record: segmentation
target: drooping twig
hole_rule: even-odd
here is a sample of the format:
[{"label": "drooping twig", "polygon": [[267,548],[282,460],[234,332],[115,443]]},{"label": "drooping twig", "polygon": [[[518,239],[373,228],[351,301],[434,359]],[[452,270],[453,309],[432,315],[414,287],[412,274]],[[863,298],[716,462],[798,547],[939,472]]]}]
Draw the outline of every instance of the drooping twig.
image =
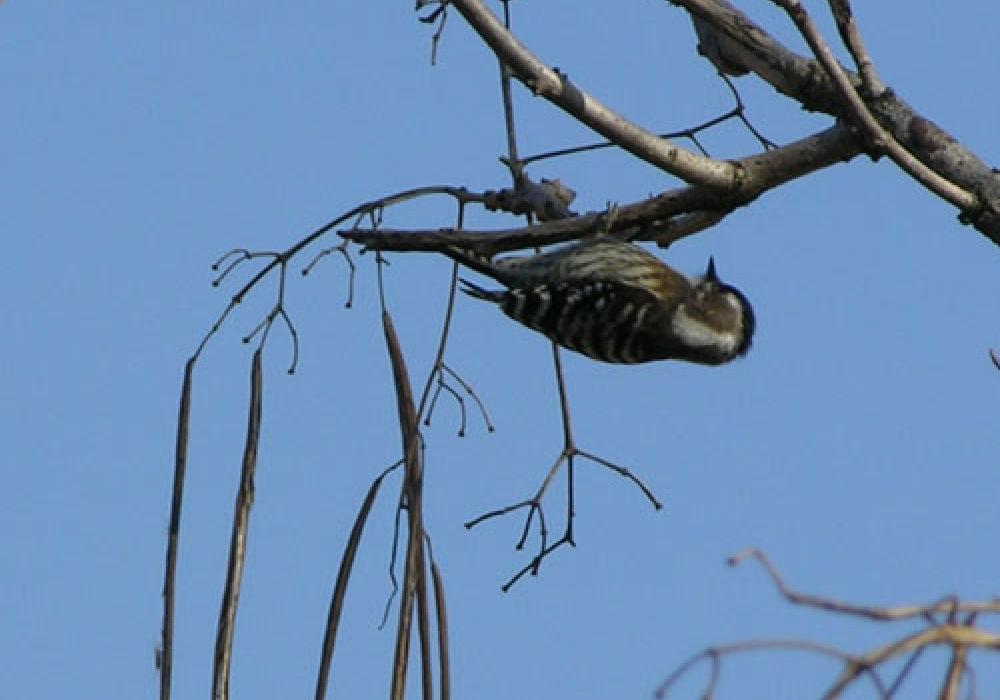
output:
[{"label": "drooping twig", "polygon": [[[528,509],[520,537],[515,547],[519,550],[523,549],[531,530],[532,523],[537,515],[539,534],[539,546],[531,560],[511,577],[501,588],[506,592],[526,574],[537,575],[543,560],[563,545],[575,545],[573,538],[573,522],[575,515],[574,470],[576,456],[581,456],[630,480],[639,488],[656,509],[660,509],[662,505],[647,486],[629,470],[576,447],[573,437],[570,410],[558,349],[553,345],[553,355],[560,398],[560,407],[563,429],[564,447],[531,498],[484,513],[465,523],[465,528],[470,529],[485,521],[523,509]],[[544,498],[558,471],[566,465],[567,493],[566,525],[562,536],[554,542],[549,543],[543,503]]]},{"label": "drooping twig", "polygon": [[244,566],[249,525],[249,517],[254,498],[254,477],[259,444],[262,400],[262,378],[261,361],[262,351],[259,347],[253,355],[251,375],[251,391],[247,432],[241,472],[241,478],[235,505],[225,589],[221,605],[216,639],[213,669],[213,700],[224,700],[228,699],[232,650],[236,616]]},{"label": "drooping twig", "polygon": [[171,688],[173,649],[173,635],[176,571],[179,546],[180,523],[186,470],[192,382],[195,358],[191,357],[185,364],[178,414],[174,469],[163,590],[163,610],[161,640],[157,655],[158,667],[160,674],[160,700],[169,700]]},{"label": "drooping twig", "polygon": [[379,298],[382,310],[382,325],[394,381],[403,453],[404,477],[399,508],[405,508],[408,526],[402,590],[397,626],[390,695],[391,700],[402,700],[405,694],[405,686],[410,649],[410,640],[415,602],[418,607],[422,678],[425,697],[429,697],[432,686],[428,625],[427,574],[422,542],[427,538],[423,522],[423,465],[418,412],[414,401],[409,375],[399,341],[385,302],[382,266],[378,265]]},{"label": "drooping twig", "polygon": [[328,683],[339,624],[346,596],[348,584],[365,525],[382,482],[388,474],[402,464],[401,460],[386,469],[372,482],[357,515],[342,556],[335,585],[332,594],[324,636],[315,692],[315,700],[324,700]]},{"label": "drooping twig", "polygon": [[451,695],[450,672],[450,657],[448,635],[448,624],[443,577],[433,555],[433,551],[430,539],[426,537],[425,541],[427,562],[429,562],[433,583],[436,625],[438,635],[437,644],[439,665],[440,695],[441,700],[450,700]]},{"label": "drooping twig", "polygon": [[431,45],[431,65],[436,65],[437,53],[440,40],[444,30],[447,17],[447,9],[449,0],[417,0],[415,9],[418,11],[427,5],[434,4],[439,5],[431,13],[425,16],[419,17],[419,21],[426,24],[431,24],[437,21],[437,26],[433,35]]},{"label": "drooping twig", "polygon": [[[194,353],[194,358],[198,357],[235,309],[257,285],[277,268],[283,278],[287,264],[305,249],[352,218],[361,218],[417,198],[442,195],[451,197],[460,202],[487,202],[490,198],[489,193],[473,193],[463,187],[445,186],[426,186],[406,190],[358,205],[316,229],[283,251],[251,251],[244,249],[234,249],[220,258],[212,267],[216,270],[223,269],[212,284],[218,287],[238,265],[246,261],[262,257],[270,258],[269,262],[251,276],[230,299],[228,303],[202,338]],[[257,331],[266,330],[277,316],[281,315],[290,331],[294,333],[294,329],[288,317],[279,310],[272,309],[271,315],[260,324]],[[322,252],[304,269],[311,270],[318,258],[324,257]],[[279,289],[283,289],[283,283],[279,283]],[[256,332],[247,337],[252,338]]]},{"label": "drooping twig", "polygon": [[347,249],[348,245],[348,241],[344,241],[334,246],[329,247],[322,250],[302,269],[301,274],[305,277],[321,259],[335,251],[340,253],[347,265],[349,270],[348,283],[348,291],[347,298],[345,302],[345,308],[350,308],[353,306],[354,294],[354,286],[356,274],[356,266]]},{"label": "drooping twig", "polygon": [[[459,436],[464,436],[466,425],[466,412],[464,398],[443,378],[446,373],[454,379],[466,394],[474,400],[489,432],[494,432],[494,427],[483,403],[474,389],[446,364],[444,360],[454,312],[458,278],[458,264],[453,262],[445,311],[435,358],[423,389],[417,411],[418,418],[422,417],[425,424],[429,426],[434,408],[441,392],[446,391],[454,398],[460,409],[461,417]],[[456,226],[461,229],[464,221],[464,205],[459,203]],[[436,380],[437,388],[431,397],[431,387]]]},{"label": "drooping twig", "polygon": [[402,700],[405,693],[405,685],[413,611],[419,582],[423,577],[422,543],[423,539],[422,510],[422,467],[418,445],[417,424],[417,415],[410,388],[408,374],[395,330],[388,312],[383,310],[382,314],[383,328],[393,372],[404,455],[404,492],[408,527],[402,593],[400,602],[390,699]]}]

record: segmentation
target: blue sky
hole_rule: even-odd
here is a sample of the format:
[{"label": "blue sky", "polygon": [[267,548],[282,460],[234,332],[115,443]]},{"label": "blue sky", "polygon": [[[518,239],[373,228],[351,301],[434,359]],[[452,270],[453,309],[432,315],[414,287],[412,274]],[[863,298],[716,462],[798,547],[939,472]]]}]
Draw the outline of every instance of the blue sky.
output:
[{"label": "blue sky", "polygon": [[[457,697],[645,697],[679,662],[712,642],[801,635],[860,651],[906,632],[789,608],[755,567],[726,570],[724,557],[745,546],[764,547],[794,586],[814,593],[874,604],[924,602],[949,594],[981,600],[998,594],[1000,375],[987,360],[987,348],[1000,346],[999,255],[994,245],[956,222],[954,212],[885,163],[858,159],[766,195],[713,230],[661,253],[673,266],[695,273],[714,254],[722,276],[743,288],[756,306],[760,331],[749,358],[718,369],[672,363],[620,368],[565,357],[579,446],[636,470],[666,504],[655,513],[628,484],[586,463],[577,469],[577,546],[547,560],[540,575],[502,595],[499,587],[526,559],[513,549],[522,521],[508,517],[467,532],[461,524],[476,514],[529,496],[560,448],[557,403],[546,343],[484,304],[462,300],[447,358],[487,403],[498,429],[489,435],[472,416],[467,438],[456,438],[458,409],[444,400],[427,431],[427,520],[447,588]],[[450,17],[435,68],[429,64],[430,28],[417,22],[408,3],[4,3],[0,10],[0,143],[6,261],[0,285],[5,310],[0,425],[4,425],[6,501],[1,511],[0,686],[8,698],[154,698],[162,567],[177,402],[183,364],[235,288],[212,289],[210,263],[229,248],[281,249],[358,202],[423,184],[506,187],[495,62],[456,15]],[[304,280],[293,269],[287,302],[302,341],[298,374],[287,376],[288,339],[277,328],[266,350],[264,432],[232,683],[235,698],[303,697],[311,692],[328,597],[347,532],[372,477],[398,457],[397,427],[370,257],[360,258],[356,307],[344,310],[345,269],[332,257]],[[696,54],[687,17],[664,2],[577,3],[514,3],[516,30],[540,56],[626,115],[660,131],[682,128],[729,109],[728,92]],[[206,695],[245,421],[250,353],[240,342],[274,298],[266,287],[245,304],[208,348],[197,369],[179,579],[175,698]],[[903,18],[882,2],[855,8],[885,82],[994,164],[998,97],[982,77],[996,67],[993,2],[909,6]],[[377,697],[386,691],[393,635],[377,628],[389,586],[386,571],[397,482],[390,481],[373,514],[354,575],[331,697]],[[432,357],[447,284],[448,262],[395,255],[387,277],[389,304],[418,384]],[[613,152],[533,165],[533,177],[560,177],[578,192],[578,212],[636,199],[676,184],[662,173]],[[726,667],[720,696],[804,697],[833,677],[835,667],[798,656],[749,656]],[[745,77],[739,81],[753,122],[773,140],[784,143],[828,125]],[[519,134],[523,154],[591,141],[592,134],[518,91]],[[432,200],[388,213],[391,226],[450,226],[451,206]],[[726,125],[704,139],[715,156],[738,157],[755,149],[746,132]],[[771,4],[744,3],[745,9],[800,51],[803,43]],[[976,669],[984,697],[1000,688],[996,658],[980,657]],[[918,676],[903,697],[928,697],[930,674]],[[560,528],[562,488],[555,488],[547,515]],[[509,226],[509,218],[475,215],[473,226]],[[693,682],[676,697],[698,696]]]}]

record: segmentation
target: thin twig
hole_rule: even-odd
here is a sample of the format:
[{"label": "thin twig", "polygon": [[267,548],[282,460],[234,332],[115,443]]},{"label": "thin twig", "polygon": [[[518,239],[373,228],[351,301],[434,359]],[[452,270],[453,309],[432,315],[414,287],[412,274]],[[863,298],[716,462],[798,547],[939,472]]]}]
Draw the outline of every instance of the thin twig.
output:
[{"label": "thin twig", "polygon": [[315,700],[325,700],[336,640],[350,577],[365,525],[382,482],[388,474],[402,464],[400,460],[383,471],[371,484],[357,515],[342,556],[331,599],[324,636],[315,693]]},{"label": "thin twig", "polygon": [[237,291],[198,344],[193,356],[198,357],[232,312],[246,297],[248,293],[277,267],[282,268],[304,249],[352,218],[369,216],[388,207],[426,196],[443,195],[449,196],[460,202],[483,202],[487,198],[485,194],[470,193],[465,187],[443,186],[426,186],[406,190],[358,205],[318,228],[282,252],[251,252],[245,249],[236,249],[222,256],[212,267],[217,270],[221,264],[231,257],[238,258],[212,283],[217,287],[234,267],[244,261],[260,257],[271,257],[270,262],[259,270]]},{"label": "thin twig", "polygon": [[877,74],[872,58],[866,47],[855,19],[849,0],[829,0],[829,4],[837,26],[841,39],[851,55],[859,74],[862,85],[867,95],[872,97],[880,95],[886,88]]},{"label": "thin twig", "polygon": [[[721,660],[725,656],[755,652],[780,650],[785,651],[797,651],[819,654],[848,663],[854,658],[849,654],[829,645],[801,639],[775,639],[773,640],[754,640],[713,646],[690,657],[674,670],[655,690],[654,695],[658,700],[664,698],[672,687],[696,665],[703,660],[709,660],[712,666],[709,682],[701,697],[705,698],[715,697],[712,693],[719,677]],[[885,694],[885,685],[874,669],[869,674],[881,697]]]},{"label": "thin twig", "polygon": [[731,566],[738,565],[748,558],[754,559],[763,567],[782,596],[791,603],[834,612],[849,614],[877,621],[895,621],[951,612],[962,613],[982,612],[1000,613],[1000,599],[987,602],[958,602],[952,596],[930,604],[898,606],[887,608],[846,603],[814,595],[797,592],[789,588],[777,570],[764,553],[754,548],[747,548],[730,557],[727,563]]},{"label": "thin twig", "polygon": [[910,654],[903,666],[897,674],[893,681],[884,695],[884,700],[890,700],[901,687],[903,683],[922,655],[926,647],[920,647]]},{"label": "thin twig", "polygon": [[338,244],[321,250],[301,271],[302,276],[308,275],[315,266],[323,258],[335,251],[340,253],[347,265],[349,270],[348,283],[348,291],[347,298],[345,302],[345,308],[351,308],[353,305],[356,270],[356,266],[348,251],[348,241],[345,240]]}]

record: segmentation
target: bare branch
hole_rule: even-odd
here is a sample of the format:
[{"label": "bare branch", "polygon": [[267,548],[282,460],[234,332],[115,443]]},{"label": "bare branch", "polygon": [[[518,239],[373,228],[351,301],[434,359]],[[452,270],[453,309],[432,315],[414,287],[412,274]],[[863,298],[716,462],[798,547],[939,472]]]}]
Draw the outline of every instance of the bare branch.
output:
[{"label": "bare branch", "polygon": [[935,645],[947,645],[953,647],[968,646],[1000,651],[1000,636],[983,630],[957,625],[949,624],[925,629],[898,641],[873,650],[848,662],[842,672],[823,696],[823,700],[833,700],[839,697],[851,682],[861,674],[888,660],[926,646]]},{"label": "bare branch", "polygon": [[1000,613],[1000,600],[985,602],[960,602],[951,597],[925,605],[911,605],[886,608],[851,604],[809,594],[797,592],[788,587],[779,573],[764,553],[754,547],[742,550],[728,559],[729,566],[737,566],[748,558],[754,559],[763,567],[782,596],[791,603],[839,613],[844,613],[879,621],[893,621],[925,617],[940,614],[971,613]]},{"label": "bare branch", "polygon": [[922,185],[964,212],[974,212],[981,207],[979,198],[928,168],[903,147],[875,118],[859,95],[845,72],[822,37],[811,18],[798,0],[771,0],[786,11],[796,25],[833,82],[847,106],[853,121],[869,136],[876,150],[883,151],[902,169]]},{"label": "bare branch", "polygon": [[[683,8],[693,16],[709,24],[724,43],[725,57],[737,65],[748,68],[781,92],[800,103],[804,108],[846,118],[851,115],[845,96],[818,62],[798,55],[786,48],[726,0],[668,0],[672,4]],[[965,191],[965,196],[974,195],[977,201],[960,213],[960,221],[969,223],[995,243],[1000,244],[1000,173],[990,168],[977,155],[935,124],[918,113],[889,89],[871,96],[866,103],[867,110],[901,145],[921,162],[954,186]],[[852,86],[862,86],[862,78],[847,71],[847,77]]]},{"label": "bare branch", "polygon": [[712,188],[732,188],[737,179],[737,173],[731,164],[700,156],[670,143],[616,113],[592,96],[571,83],[568,76],[547,66],[516,39],[480,0],[452,0],[451,3],[490,48],[502,63],[508,65],[518,79],[536,95],[543,97],[599,133],[639,158],[686,181]]},{"label": "bare branch", "polygon": [[[609,232],[635,240],[656,239],[662,246],[694,231],[683,227],[669,241],[663,232],[662,223],[677,215],[710,212],[712,216],[720,215],[751,202],[762,193],[795,179],[858,155],[861,151],[859,142],[846,125],[838,125],[793,143],[733,162],[742,174],[740,191],[734,193],[696,186],[673,189],[642,201],[618,206],[617,215]],[[465,248],[487,257],[503,252],[553,244],[578,239],[597,230],[603,223],[604,212],[593,212],[579,216],[515,229],[480,231],[450,229],[404,230],[381,228],[366,229],[360,228],[337,231],[345,238],[369,248],[398,252],[443,251],[454,246]]]},{"label": "bare branch", "polygon": [[[852,656],[834,647],[804,639],[776,639],[772,640],[753,640],[713,646],[698,653],[686,660],[663,681],[654,693],[654,698],[663,699],[672,687],[696,665],[706,659],[711,663],[711,671],[708,683],[702,694],[702,698],[714,698],[713,693],[721,673],[721,659],[727,656],[756,652],[776,651],[796,651],[827,656],[848,663],[854,660]],[[884,682],[874,669],[870,669],[868,674],[880,695],[884,697],[886,693]]]}]

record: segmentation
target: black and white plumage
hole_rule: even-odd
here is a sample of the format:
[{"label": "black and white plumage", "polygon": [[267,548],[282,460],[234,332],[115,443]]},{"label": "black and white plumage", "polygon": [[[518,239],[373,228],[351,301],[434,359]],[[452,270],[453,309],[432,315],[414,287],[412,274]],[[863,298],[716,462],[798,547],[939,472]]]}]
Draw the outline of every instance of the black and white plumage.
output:
[{"label": "black and white plumage", "polygon": [[542,254],[488,261],[457,249],[448,253],[455,259],[507,286],[504,290],[487,290],[463,279],[464,291],[473,297],[497,303],[507,315],[565,347],[604,362],[628,364],[670,359],[713,365],[722,364],[745,354],[751,346],[755,324],[753,309],[743,293],[718,279],[712,259],[703,277],[687,278],[637,246],[611,237],[600,237]]}]

